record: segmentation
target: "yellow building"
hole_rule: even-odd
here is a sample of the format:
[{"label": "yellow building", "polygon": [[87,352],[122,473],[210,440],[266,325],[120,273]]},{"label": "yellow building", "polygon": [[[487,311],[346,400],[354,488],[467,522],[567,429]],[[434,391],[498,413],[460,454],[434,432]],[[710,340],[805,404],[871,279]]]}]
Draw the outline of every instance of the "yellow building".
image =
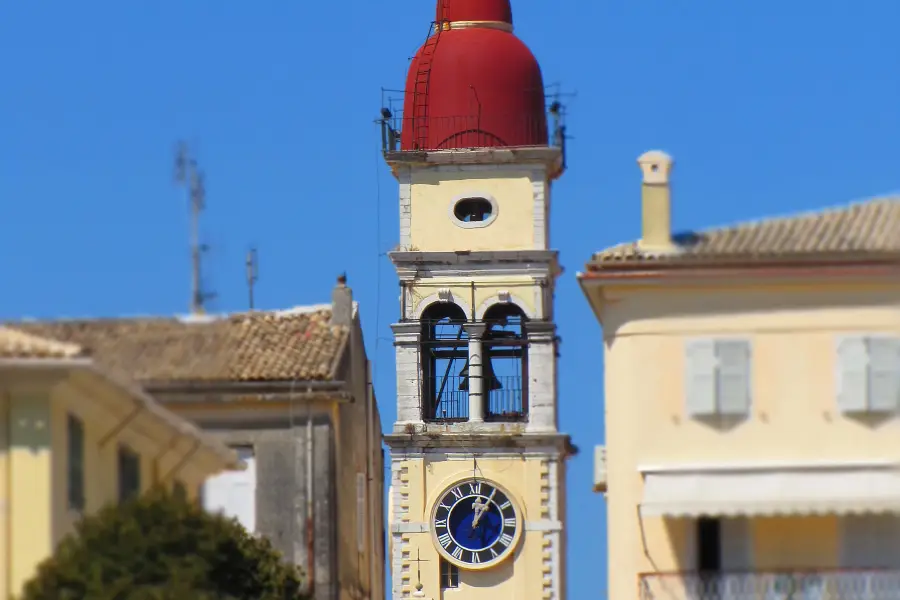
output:
[{"label": "yellow building", "polygon": [[572,450],[568,437],[558,431],[556,388],[557,339],[553,308],[555,280],[560,272],[556,250],[550,249],[548,229],[551,183],[564,172],[563,129],[557,122],[550,138],[546,121],[559,117],[560,105],[552,104],[547,115],[539,65],[523,43],[514,37],[509,0],[440,1],[432,33],[410,66],[402,118],[384,109],[385,157],[400,185],[400,244],[390,255],[401,281],[400,320],[392,325],[397,361],[397,420],[386,439],[392,459],[389,508],[392,597],[470,600],[561,600],[565,598],[565,460]]},{"label": "yellow building", "polygon": [[383,460],[379,414],[366,355],[358,306],[343,276],[332,291],[332,302],[277,310],[219,314],[24,321],[9,325],[18,331],[79,345],[103,368],[128,375],[147,395],[237,453],[245,468],[190,482],[194,494],[202,482],[201,501],[205,509],[237,519],[249,532],[266,537],[285,558],[304,569],[307,595],[316,600],[382,599],[384,595],[384,519]]},{"label": "yellow building", "polygon": [[5,599],[17,594],[41,561],[46,558],[79,519],[105,505],[143,492],[155,485],[173,486],[190,494],[208,476],[228,468],[241,467],[232,450],[200,434],[197,429],[165,409],[127,380],[100,369],[77,345],[59,342],[0,327],[0,522],[0,598]]},{"label": "yellow building", "polygon": [[607,492],[610,599],[793,598],[895,598],[900,594],[900,520],[888,513],[900,501],[900,477],[894,465],[900,456],[900,422],[896,418],[900,397],[900,198],[883,198],[818,212],[675,236],[670,233],[670,175],[673,161],[662,152],[650,152],[638,159],[642,172],[642,240],[597,252],[578,278],[603,328],[605,357],[606,447],[597,451],[596,489]]}]

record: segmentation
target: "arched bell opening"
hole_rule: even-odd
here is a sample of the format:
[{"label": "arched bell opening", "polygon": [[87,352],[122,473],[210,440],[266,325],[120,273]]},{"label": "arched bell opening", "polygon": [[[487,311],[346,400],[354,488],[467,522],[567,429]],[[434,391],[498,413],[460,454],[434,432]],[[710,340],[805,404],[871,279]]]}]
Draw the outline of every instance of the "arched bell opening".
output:
[{"label": "arched bell opening", "polygon": [[494,305],[484,312],[483,320],[486,326],[483,339],[483,353],[485,358],[483,368],[485,398],[485,421],[523,421],[527,419],[528,407],[527,384],[527,318],[521,308],[514,304],[508,303]]},{"label": "arched bell opening", "polygon": [[447,302],[440,302],[428,306],[421,315],[421,362],[423,375],[422,388],[422,408],[424,421],[458,422],[467,420],[469,408],[468,390],[464,384],[466,376],[462,371],[467,367],[469,340],[464,328],[466,321],[465,311],[457,305]]}]

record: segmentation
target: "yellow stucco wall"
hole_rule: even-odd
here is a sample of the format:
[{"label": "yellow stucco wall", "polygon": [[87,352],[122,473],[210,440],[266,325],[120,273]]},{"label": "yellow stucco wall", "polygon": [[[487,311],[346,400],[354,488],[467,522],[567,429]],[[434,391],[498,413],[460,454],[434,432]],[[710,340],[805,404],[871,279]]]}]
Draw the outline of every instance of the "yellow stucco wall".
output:
[{"label": "yellow stucco wall", "polygon": [[9,400],[7,470],[8,481],[7,496],[8,539],[0,540],[4,545],[5,560],[8,567],[8,592],[17,592],[32,574],[35,565],[52,551],[52,508],[50,402],[48,395],[37,392],[11,394]]},{"label": "yellow stucco wall", "polygon": [[[610,288],[600,303],[605,342],[608,537],[610,549],[609,597],[623,600],[636,597],[638,573],[686,569],[687,536],[693,535],[689,521],[671,521],[655,518],[638,519],[637,508],[644,488],[638,466],[769,461],[807,462],[827,460],[874,460],[900,457],[900,421],[876,422],[850,418],[836,408],[836,337],[851,333],[900,332],[896,300],[900,295],[900,285],[854,283],[805,285],[798,284],[721,287]],[[686,417],[684,387],[685,360],[684,343],[688,336],[736,335],[752,341],[752,402],[750,418],[731,428],[718,428]],[[797,517],[752,521],[753,561],[758,566],[834,567],[839,563],[839,528],[836,520]]]},{"label": "yellow stucco wall", "polygon": [[[496,458],[478,457],[477,472],[479,478],[497,483],[507,490],[519,509],[523,528],[523,533],[512,556],[497,566],[481,571],[460,569],[460,587],[441,593],[439,575],[440,556],[436,549],[430,532],[404,534],[403,589],[413,590],[418,578],[417,569],[421,569],[421,580],[428,597],[451,599],[456,593],[468,600],[496,600],[500,598],[541,598],[545,573],[541,531],[524,531],[525,522],[547,518],[541,513],[547,502],[546,483],[546,468],[543,460],[531,458]],[[471,479],[473,475],[473,462],[471,456],[454,460],[426,455],[426,458],[401,461],[400,468],[404,473],[402,489],[391,490],[405,494],[408,511],[403,522],[428,524],[434,504],[453,482]],[[414,561],[419,555],[423,561],[418,567]]]},{"label": "yellow stucco wall", "polygon": [[[534,210],[531,171],[524,169],[509,168],[486,171],[451,172],[420,169],[412,170],[410,192],[411,225],[410,232],[410,244],[413,249],[421,251],[484,250],[504,250],[534,248]],[[486,227],[466,229],[457,226],[451,216],[452,206],[458,197],[493,197],[498,207],[496,219]]]},{"label": "yellow stucco wall", "polygon": [[[7,508],[0,512],[0,600],[19,592],[38,564],[52,553],[54,547],[64,536],[72,531],[77,520],[118,499],[117,454],[119,444],[126,444],[141,456],[142,467],[141,482],[144,491],[149,489],[172,469],[191,448],[191,443],[183,437],[173,438],[171,430],[163,431],[158,424],[137,417],[122,426],[131,406],[120,399],[63,384],[51,388],[36,386],[34,391],[0,391],[0,500]],[[67,417],[70,413],[82,420],[85,434],[85,513],[69,510],[67,489]],[[176,476],[165,481],[169,486],[177,477],[191,493],[210,472],[208,465],[189,460]],[[101,440],[108,436],[107,442],[101,446]]]},{"label": "yellow stucco wall", "polygon": [[423,310],[433,303],[439,301],[438,295],[441,290],[449,290],[453,301],[467,313],[467,317],[471,317],[472,307],[474,297],[474,310],[479,318],[489,306],[500,302],[498,295],[501,292],[509,293],[515,303],[521,307],[528,315],[535,315],[540,301],[541,287],[535,284],[533,278],[519,276],[481,277],[458,278],[443,277],[438,280],[432,279],[423,279],[413,282],[407,289],[407,304],[410,318],[418,318]]}]

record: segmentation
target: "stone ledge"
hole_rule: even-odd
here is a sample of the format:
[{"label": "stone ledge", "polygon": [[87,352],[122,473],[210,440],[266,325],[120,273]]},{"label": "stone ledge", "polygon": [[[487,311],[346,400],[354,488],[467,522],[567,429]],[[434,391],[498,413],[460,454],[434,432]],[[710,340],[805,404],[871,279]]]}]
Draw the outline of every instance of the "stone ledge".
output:
[{"label": "stone ledge", "polygon": [[552,448],[568,456],[574,455],[578,450],[572,445],[570,435],[552,432],[538,433],[511,433],[499,431],[493,431],[458,433],[424,431],[411,434],[401,433],[388,434],[383,437],[384,441],[390,448],[405,449],[427,449],[440,448],[469,450],[480,449],[493,449]]}]

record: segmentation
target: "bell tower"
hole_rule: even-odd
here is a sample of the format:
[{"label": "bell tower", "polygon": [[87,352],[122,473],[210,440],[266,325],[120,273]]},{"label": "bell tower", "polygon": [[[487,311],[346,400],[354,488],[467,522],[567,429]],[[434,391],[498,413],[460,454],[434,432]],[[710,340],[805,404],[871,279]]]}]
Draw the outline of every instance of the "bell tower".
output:
[{"label": "bell tower", "polygon": [[393,598],[563,600],[565,596],[565,461],[573,450],[568,437],[557,430],[557,337],[554,319],[554,286],[560,270],[557,252],[549,247],[550,184],[564,172],[564,133],[558,101],[547,108],[540,66],[525,44],[514,35],[510,0],[440,0],[426,40],[410,63],[400,115],[382,109],[384,156],[400,186],[400,243],[390,255],[400,280],[400,319],[392,325],[397,367],[397,420],[386,440],[392,457],[389,526]]}]

